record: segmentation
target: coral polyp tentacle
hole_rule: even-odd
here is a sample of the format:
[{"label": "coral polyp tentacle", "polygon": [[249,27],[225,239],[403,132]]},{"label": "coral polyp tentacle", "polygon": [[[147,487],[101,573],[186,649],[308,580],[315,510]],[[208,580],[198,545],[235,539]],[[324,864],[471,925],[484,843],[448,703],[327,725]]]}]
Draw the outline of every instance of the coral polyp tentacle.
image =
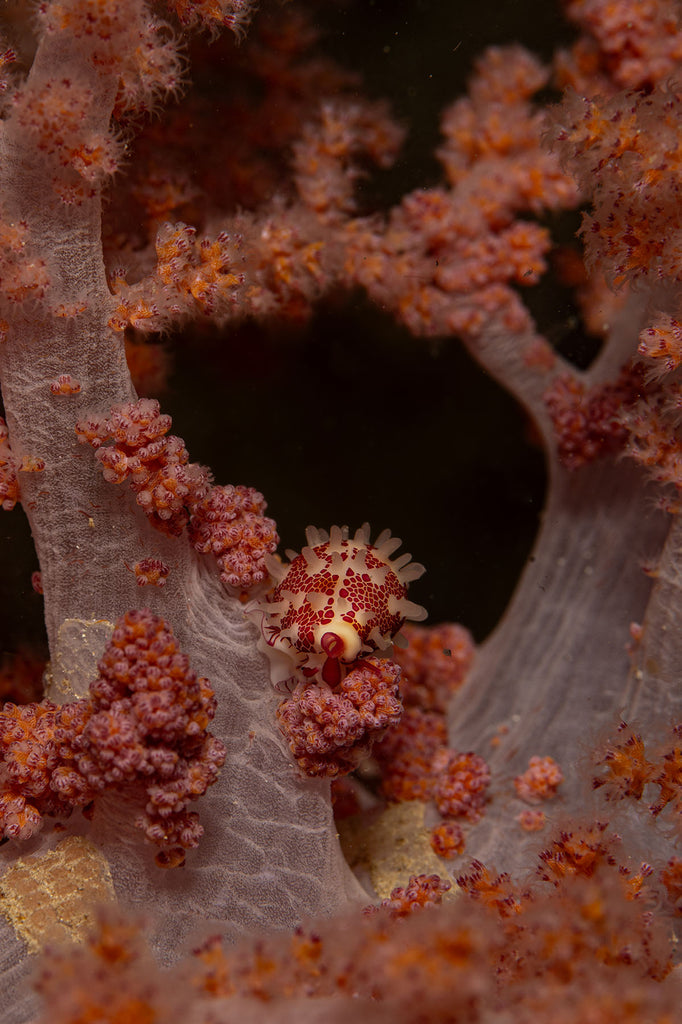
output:
[{"label": "coral polyp tentacle", "polygon": [[290,562],[286,565],[271,557],[267,564],[276,585],[267,597],[251,606],[250,613],[259,619],[261,628],[261,646],[271,662],[271,678],[275,684],[292,681],[309,683],[314,677],[330,686],[335,687],[359,659],[375,654],[390,658],[393,641],[406,619],[418,621],[426,617],[426,610],[407,599],[407,585],[424,572],[423,566],[412,562],[409,553],[390,559],[402,542],[384,529],[374,544],[370,543],[370,526],[365,522],[351,538],[348,527],[333,526],[329,533],[310,525],[306,531],[307,544],[300,553],[287,551]]}]

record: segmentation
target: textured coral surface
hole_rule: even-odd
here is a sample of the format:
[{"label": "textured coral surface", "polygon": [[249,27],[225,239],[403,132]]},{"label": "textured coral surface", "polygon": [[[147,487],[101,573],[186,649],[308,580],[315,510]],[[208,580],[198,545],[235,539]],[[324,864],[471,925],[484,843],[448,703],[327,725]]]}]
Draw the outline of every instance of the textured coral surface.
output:
[{"label": "textured coral surface", "polygon": [[[479,53],[470,52],[463,11],[343,1],[324,11],[337,43],[321,34],[321,6],[214,0],[51,0],[5,4],[0,21],[0,517],[27,516],[38,561],[22,584],[44,616],[49,660],[13,640],[0,664],[0,985],[7,1024],[239,1020],[579,1021],[673,1021],[680,1005],[675,927],[682,903],[682,654],[679,628],[682,359],[680,291],[680,12],[673,0],[568,0],[523,28],[517,5],[498,5]],[[516,538],[508,501],[531,502],[508,454],[518,442],[455,369],[469,359],[506,390],[545,464],[548,492],[536,542],[506,612],[488,637],[467,601],[492,590]],[[421,539],[446,587],[447,622],[420,625],[431,584],[407,591],[422,573]],[[410,139],[429,130],[421,98],[435,88],[442,114],[434,162],[415,167]],[[330,55],[351,25],[369,50],[366,78]],[[447,55],[441,73],[410,62],[422,22],[435,26],[428,46]],[[475,500],[489,561],[481,564],[460,511]],[[265,513],[318,506],[325,491],[338,507],[323,517],[298,513],[284,529]],[[365,308],[372,334],[391,323],[390,343],[362,342],[347,309]],[[403,54],[400,88],[379,88],[380,69]],[[266,463],[286,482],[273,500],[259,475]],[[426,516],[415,536],[402,527],[410,505]],[[565,23],[557,46],[540,29],[548,17]],[[277,551],[282,531],[297,550]]]}]

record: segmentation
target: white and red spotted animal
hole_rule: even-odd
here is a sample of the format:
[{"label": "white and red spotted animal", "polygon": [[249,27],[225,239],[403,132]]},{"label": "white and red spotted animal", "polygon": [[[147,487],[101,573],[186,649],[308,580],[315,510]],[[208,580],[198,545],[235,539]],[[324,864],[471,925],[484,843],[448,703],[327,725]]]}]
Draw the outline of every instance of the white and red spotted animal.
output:
[{"label": "white and red spotted animal", "polygon": [[287,565],[268,555],[267,565],[276,585],[268,596],[252,606],[250,614],[259,615],[262,635],[261,647],[271,661],[271,678],[275,684],[307,683],[321,680],[334,688],[357,660],[373,654],[390,658],[394,639],[407,619],[417,621],[426,618],[426,610],[407,599],[407,585],[424,573],[424,566],[411,562],[409,553],[392,560],[390,556],[402,543],[385,529],[371,545],[369,524],[363,524],[350,539],[348,527],[332,526],[330,534],[311,526],[306,531],[307,545],[300,553],[286,552],[291,561]]}]

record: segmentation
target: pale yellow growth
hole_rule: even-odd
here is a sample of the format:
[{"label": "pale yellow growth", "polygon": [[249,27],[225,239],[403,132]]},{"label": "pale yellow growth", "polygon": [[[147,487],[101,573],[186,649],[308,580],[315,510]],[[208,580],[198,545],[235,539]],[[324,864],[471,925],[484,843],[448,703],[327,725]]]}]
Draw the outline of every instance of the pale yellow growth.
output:
[{"label": "pale yellow growth", "polygon": [[72,835],[59,843],[54,850],[18,859],[5,873],[0,881],[0,910],[8,918],[18,937],[24,940],[31,952],[39,952],[45,945],[69,941],[82,941],[94,924],[93,909],[99,904],[116,900],[108,862],[98,849],[86,838]]},{"label": "pale yellow growth", "polygon": [[56,653],[45,674],[44,683],[45,696],[55,703],[61,704],[88,696],[89,684],[98,677],[98,663],[114,631],[114,623],[101,619],[95,620],[65,619],[59,629]]},{"label": "pale yellow growth", "polygon": [[425,804],[419,801],[409,801],[390,805],[369,825],[362,819],[346,819],[338,823],[342,849],[350,867],[361,873],[367,871],[373,887],[380,898],[387,898],[395,887],[407,885],[410,875],[436,874],[446,878],[449,873],[442,860],[433,851],[430,844],[430,830],[424,823]]}]

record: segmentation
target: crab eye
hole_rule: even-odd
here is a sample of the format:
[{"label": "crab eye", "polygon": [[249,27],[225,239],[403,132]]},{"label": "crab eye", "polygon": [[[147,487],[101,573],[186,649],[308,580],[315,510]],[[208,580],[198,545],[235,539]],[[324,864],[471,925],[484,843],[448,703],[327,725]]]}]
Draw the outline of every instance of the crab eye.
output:
[{"label": "crab eye", "polygon": [[329,631],[324,633],[320,639],[320,645],[325,654],[330,658],[337,659],[343,656],[346,645],[343,639],[337,633]]},{"label": "crab eye", "polygon": [[360,654],[362,646],[362,641],[353,625],[340,619],[335,619],[324,627],[320,627],[316,637],[316,643],[318,647],[329,659],[340,660],[349,663],[356,660]]}]

